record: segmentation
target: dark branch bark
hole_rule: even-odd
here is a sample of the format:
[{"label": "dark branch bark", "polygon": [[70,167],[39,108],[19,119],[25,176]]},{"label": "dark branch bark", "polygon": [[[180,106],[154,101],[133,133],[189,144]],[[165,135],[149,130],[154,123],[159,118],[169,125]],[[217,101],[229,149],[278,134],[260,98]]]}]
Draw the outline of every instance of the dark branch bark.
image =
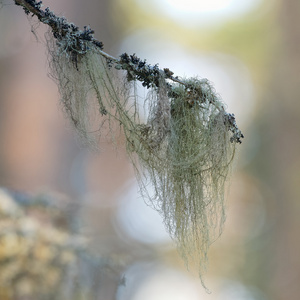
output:
[{"label": "dark branch bark", "polygon": [[[75,28],[79,31],[79,28],[72,24],[68,23],[64,17],[58,17],[46,7],[45,11],[41,9],[41,1],[39,2],[34,1],[30,0],[14,0],[16,5],[22,6],[27,14],[31,13],[31,14],[35,16],[43,23],[51,27],[55,38],[58,38],[57,35],[58,32],[62,31],[62,29],[68,30],[71,26]],[[85,30],[80,38],[86,41],[90,41],[99,48],[99,53],[105,58],[111,62],[119,65],[120,68],[127,70],[129,67],[129,60],[125,61],[123,57],[127,57],[137,59],[140,61],[135,55],[129,56],[124,53],[119,60],[103,51],[103,43],[95,39],[92,35],[95,32],[89,28],[90,32],[86,36],[87,30]],[[173,81],[181,84],[186,85],[183,81],[172,75],[175,74],[168,69],[160,70],[159,68],[158,71],[163,73],[165,77]],[[130,64],[130,72],[132,72],[136,75],[142,71],[136,69],[133,62],[133,64]],[[155,68],[155,66],[146,65],[151,69]],[[145,66],[145,60],[144,63]]]},{"label": "dark branch bark", "polygon": [[[152,66],[146,63],[146,60],[142,60],[135,55],[128,55],[127,53],[123,53],[120,58],[116,58],[103,51],[103,43],[94,38],[94,32],[89,26],[85,26],[84,30],[80,30],[75,24],[69,23],[65,17],[57,17],[48,7],[44,10],[41,9],[42,1],[37,2],[34,0],[14,0],[16,5],[22,6],[26,14],[31,14],[39,19],[39,21],[51,27],[54,38],[59,41],[63,41],[67,37],[74,41],[71,48],[65,50],[70,52],[71,57],[77,57],[77,55],[83,55],[88,52],[90,48],[88,43],[92,43],[97,49],[100,55],[105,58],[109,66],[113,65],[117,69],[121,69],[127,71],[127,77],[128,81],[137,80],[141,82],[143,86],[149,88],[154,86],[159,87],[160,79],[162,75],[164,78],[184,86],[188,92],[194,95],[195,99],[202,99],[202,91],[197,89],[186,82],[173,75],[173,72],[166,68],[162,70],[156,65]],[[234,115],[226,113],[223,107],[220,112],[224,113],[229,129],[233,134],[231,142],[241,143],[241,140],[244,136],[238,128],[236,124]],[[177,96],[173,93],[172,85],[168,84],[171,99]]]}]

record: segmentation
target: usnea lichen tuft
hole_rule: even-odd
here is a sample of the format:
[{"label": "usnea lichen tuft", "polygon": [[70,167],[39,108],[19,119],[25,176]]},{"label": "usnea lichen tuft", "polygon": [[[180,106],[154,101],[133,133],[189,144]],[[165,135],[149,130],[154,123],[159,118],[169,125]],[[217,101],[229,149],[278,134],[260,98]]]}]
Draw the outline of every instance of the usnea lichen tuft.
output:
[{"label": "usnea lichen tuft", "polygon": [[[235,152],[235,144],[230,141],[229,126],[223,104],[207,80],[190,79],[185,81],[188,87],[178,85],[173,88],[170,99],[170,115],[167,119],[166,114],[162,114],[161,123],[169,125],[162,126],[164,134],[160,136],[157,130],[157,137],[159,141],[156,148],[151,151],[152,139],[148,139],[149,143],[141,150],[135,150],[144,169],[143,176],[139,176],[141,189],[145,196],[151,183],[156,194],[150,198],[150,204],[162,214],[167,229],[173,239],[177,242],[178,250],[188,266],[197,266],[201,280],[206,267],[208,249],[211,244],[221,233],[225,218],[224,190],[226,181],[230,172],[230,168]],[[160,107],[158,100],[156,108]],[[155,128],[155,121],[151,126]]]},{"label": "usnea lichen tuft", "polygon": [[[47,8],[40,19],[52,28],[52,33],[47,35],[50,71],[59,88],[63,109],[84,143],[95,147],[103,134],[108,135],[115,142],[115,133],[119,128],[125,137],[127,152],[135,168],[142,195],[162,215],[166,227],[172,238],[176,241],[179,251],[187,266],[196,266],[203,284],[202,277],[206,268],[208,249],[221,233],[225,219],[225,203],[224,198],[225,184],[229,177],[236,146],[244,138],[236,124],[234,115],[226,113],[223,103],[208,80],[195,78],[183,79],[173,76],[173,72],[168,69],[160,70],[158,65],[152,66],[134,55],[122,54],[118,60],[103,52],[103,44],[94,39],[93,32],[88,26],[83,31],[63,18],[57,17]],[[148,114],[144,119],[140,115],[140,100],[135,87],[136,81],[140,81],[143,87],[149,90],[144,102],[147,107]],[[149,192],[149,185],[154,189],[154,195]]]},{"label": "usnea lichen tuft", "polygon": [[[129,76],[124,73],[125,80],[118,78],[114,69],[109,68],[105,59],[98,54],[98,49],[91,44],[86,46],[90,50],[83,54],[76,52],[76,57],[65,50],[68,46],[61,41],[59,45],[52,42],[48,43],[51,59],[51,70],[58,83],[64,109],[82,139],[89,144],[96,144],[101,132],[105,131],[103,126],[109,129],[112,136],[116,127],[116,122],[120,124],[126,139],[128,153],[135,167],[141,191],[150,204],[161,213],[168,231],[177,244],[179,252],[188,266],[197,265],[201,279],[206,267],[208,249],[212,242],[220,235],[225,218],[224,192],[235,150],[236,141],[232,137],[230,118],[224,109],[224,105],[206,78],[201,80],[194,78],[183,81],[185,85],[179,83],[172,86],[167,82],[162,71],[156,84],[151,85],[147,98],[149,112],[146,122],[141,122],[138,112],[139,103],[130,83],[124,83]],[[155,194],[150,196],[148,192],[149,184],[153,187]]]},{"label": "usnea lichen tuft", "polygon": [[129,85],[122,81],[115,73],[116,71],[108,68],[106,59],[99,54],[99,49],[90,42],[86,42],[85,49],[87,49],[86,53],[77,52],[74,47],[72,52],[66,51],[70,46],[68,41],[61,40],[59,44],[51,37],[48,40],[48,49],[50,56],[50,65],[51,75],[57,82],[61,96],[61,101],[65,114],[71,121],[83,143],[95,148],[102,133],[110,133],[113,141],[116,128],[116,122],[112,122],[112,120],[116,121],[129,131],[133,128],[131,117],[136,115],[133,107],[129,107],[128,102],[129,94],[128,96]]}]

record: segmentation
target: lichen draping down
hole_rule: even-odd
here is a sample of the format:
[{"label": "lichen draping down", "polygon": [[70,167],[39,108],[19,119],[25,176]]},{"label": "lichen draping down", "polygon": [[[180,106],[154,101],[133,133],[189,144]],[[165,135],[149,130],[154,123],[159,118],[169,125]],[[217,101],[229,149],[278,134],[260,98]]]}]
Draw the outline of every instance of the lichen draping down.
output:
[{"label": "lichen draping down", "polygon": [[[82,139],[89,144],[96,144],[98,137],[108,129],[113,141],[117,127],[122,129],[126,140],[126,148],[135,168],[141,191],[147,202],[160,212],[168,231],[177,244],[179,252],[188,266],[197,265],[201,279],[206,266],[208,249],[211,244],[220,234],[225,220],[224,199],[225,183],[230,173],[230,167],[234,156],[236,143],[240,141],[241,134],[236,127],[233,115],[227,114],[224,109],[224,105],[207,79],[181,79],[181,82],[171,84],[164,72],[160,72],[155,84],[151,85],[145,101],[149,115],[144,122],[140,116],[140,103],[134,87],[135,77],[128,71],[116,71],[108,60],[101,56],[98,49],[91,43],[87,41],[83,52],[78,51],[71,40],[63,39],[58,42],[49,37],[48,44],[51,72],[58,84],[64,110]],[[149,185],[154,190],[154,194],[149,193]]]},{"label": "lichen draping down", "polygon": [[[185,261],[187,266],[194,266],[198,268],[201,280],[206,266],[208,249],[211,244],[221,233],[225,218],[224,195],[226,181],[230,172],[230,168],[235,152],[235,144],[230,142],[230,135],[222,103],[207,80],[191,79],[187,81],[191,87],[189,91],[185,87],[179,86],[174,88],[175,97],[170,99],[170,116],[168,129],[161,130],[166,132],[164,139],[155,147],[151,147],[151,142],[143,149],[136,150],[140,162],[144,169],[143,178],[139,177],[142,192],[147,196],[148,184],[152,185],[155,192],[150,199],[151,204],[162,214],[168,232],[177,243],[179,252]],[[161,132],[157,128],[155,132]]]}]

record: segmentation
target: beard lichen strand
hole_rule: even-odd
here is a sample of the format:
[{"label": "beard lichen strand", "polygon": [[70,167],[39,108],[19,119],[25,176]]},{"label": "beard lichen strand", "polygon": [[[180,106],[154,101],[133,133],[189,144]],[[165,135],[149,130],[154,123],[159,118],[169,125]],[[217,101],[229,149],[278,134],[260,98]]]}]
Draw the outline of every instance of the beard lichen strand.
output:
[{"label": "beard lichen strand", "polygon": [[[85,54],[78,53],[73,49],[71,53],[66,50],[66,46],[64,42],[57,43],[51,35],[47,35],[47,40],[49,56],[50,73],[57,83],[59,88],[63,109],[78,133],[83,143],[96,148],[101,134],[108,129],[111,140],[114,140],[116,126],[112,126],[113,120],[120,122],[125,130],[133,129],[132,115],[137,115],[126,110],[128,95],[127,96],[128,89],[125,85],[120,89],[118,80],[116,74],[112,74],[114,70],[108,70],[106,59],[99,55],[99,51],[91,42],[87,42],[86,48],[89,49]],[[103,129],[106,123],[108,128]],[[67,48],[71,48],[69,44]]]},{"label": "beard lichen strand", "polygon": [[[106,122],[109,138],[115,145],[116,141],[116,133],[119,129],[114,125],[117,123],[123,124],[125,119],[124,114],[127,114],[122,110],[125,110],[127,99],[127,88],[119,89],[118,87],[119,83],[116,74],[113,74],[113,70],[108,70],[105,59],[98,54],[98,49],[93,49],[90,56],[88,63],[89,74],[94,92],[95,95],[98,101],[98,113],[103,120],[103,122],[100,127],[100,131],[103,130],[103,126]],[[126,119],[131,121],[129,117]]]},{"label": "beard lichen strand", "polygon": [[147,98],[149,103],[149,114],[147,124],[150,129],[150,134],[148,134],[149,144],[150,148],[158,148],[168,134],[170,130],[170,126],[171,110],[170,103],[168,95],[168,90],[166,82],[162,73],[159,79],[159,83],[157,88],[153,88],[148,94]]},{"label": "beard lichen strand", "polygon": [[77,62],[75,67],[71,57],[67,51],[66,53],[64,48],[59,47],[59,46],[51,36],[47,36],[47,43],[49,56],[50,74],[57,83],[61,97],[61,101],[64,111],[71,121],[79,135],[84,140],[85,140],[88,129],[87,101],[89,90],[87,78],[83,68],[78,68]]},{"label": "beard lichen strand", "polygon": [[178,249],[187,266],[195,263],[198,268],[200,277],[204,286],[202,276],[206,268],[208,247],[220,235],[225,220],[224,197],[225,183],[228,177],[230,169],[230,164],[233,158],[235,146],[230,140],[228,129],[222,103],[207,80],[192,79],[188,81],[190,88],[201,91],[201,98],[197,97],[188,90],[183,86],[179,85],[173,88],[177,97],[171,99],[171,114],[169,131],[156,153],[147,155],[147,159],[137,153],[145,170],[144,176],[140,177],[140,187],[143,193],[147,196],[147,181],[151,183],[156,194],[148,200],[163,216],[165,225],[171,236],[177,243]]}]

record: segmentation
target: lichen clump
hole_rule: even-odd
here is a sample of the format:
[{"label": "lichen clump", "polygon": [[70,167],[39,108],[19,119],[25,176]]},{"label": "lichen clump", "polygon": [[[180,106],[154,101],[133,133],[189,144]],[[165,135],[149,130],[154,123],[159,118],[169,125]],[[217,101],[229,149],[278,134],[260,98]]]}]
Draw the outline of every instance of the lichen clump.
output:
[{"label": "lichen clump", "polygon": [[[63,25],[61,30],[56,26],[54,37],[47,38],[50,57],[51,74],[58,84],[64,110],[84,142],[90,145],[96,145],[102,133],[115,141],[115,130],[120,129],[124,136],[127,151],[136,170],[141,192],[147,202],[160,212],[169,233],[176,242],[180,253],[188,266],[197,265],[201,279],[206,267],[208,247],[221,233],[225,218],[224,191],[234,156],[236,144],[241,143],[242,134],[236,125],[234,115],[226,113],[223,103],[208,80],[195,78],[187,79],[179,79],[168,69],[160,70],[157,65],[152,67],[134,55],[122,54],[119,59],[112,59],[102,51],[102,45],[95,43],[89,28],[85,28],[85,33],[63,19],[59,22]],[[136,81],[140,81],[149,92],[145,100],[148,114],[144,119],[140,117],[140,101],[135,91]],[[154,196],[149,192],[149,185],[154,189]]]},{"label": "lichen clump", "polygon": [[225,218],[224,190],[226,181],[230,173],[231,165],[235,152],[235,144],[230,141],[231,134],[228,130],[229,126],[223,104],[207,80],[190,79],[185,81],[189,88],[179,85],[173,88],[170,100],[170,116],[168,130],[163,126],[164,135],[157,146],[152,148],[152,139],[149,140],[148,147],[144,147],[145,154],[140,149],[136,151],[144,171],[140,184],[142,190],[146,195],[149,184],[153,186],[155,193],[150,199],[150,203],[162,214],[167,230],[177,243],[178,249],[187,266],[197,266],[201,279],[206,267],[208,248],[221,233]]}]

